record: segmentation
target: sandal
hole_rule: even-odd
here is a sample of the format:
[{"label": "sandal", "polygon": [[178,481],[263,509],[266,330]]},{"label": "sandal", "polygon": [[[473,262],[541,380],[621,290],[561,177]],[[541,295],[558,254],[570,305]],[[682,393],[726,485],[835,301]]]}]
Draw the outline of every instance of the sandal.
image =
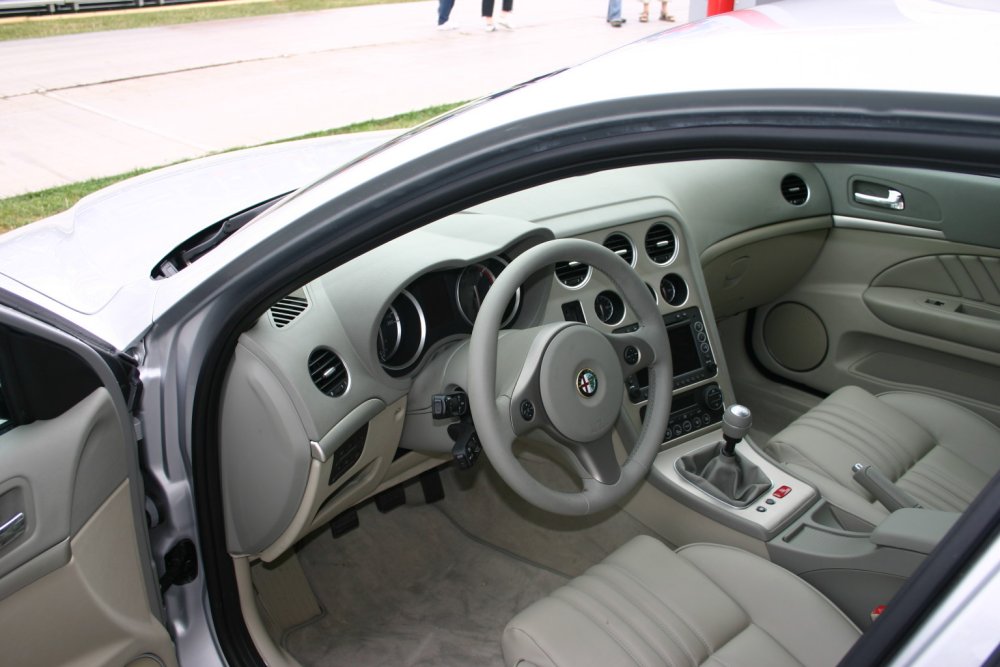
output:
[{"label": "sandal", "polygon": [[649,18],[648,10],[644,10],[639,16],[639,22],[645,23],[648,22]]},{"label": "sandal", "polygon": [[[660,17],[659,15],[659,20],[664,21],[670,22],[674,22],[675,21],[675,17],[666,13],[667,12],[661,12]],[[640,20],[642,20],[641,17]]]}]

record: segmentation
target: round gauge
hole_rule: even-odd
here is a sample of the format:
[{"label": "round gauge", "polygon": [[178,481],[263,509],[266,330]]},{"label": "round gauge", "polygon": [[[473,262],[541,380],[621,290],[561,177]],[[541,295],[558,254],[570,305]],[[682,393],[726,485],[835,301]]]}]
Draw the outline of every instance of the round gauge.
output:
[{"label": "round gauge", "polygon": [[415,364],[423,351],[427,335],[427,325],[422,307],[415,297],[407,290],[403,290],[394,299],[383,314],[379,322],[377,337],[377,353],[379,361],[390,375],[399,376]]},{"label": "round gauge", "polygon": [[[469,325],[473,324],[487,294],[499,275],[507,265],[505,261],[499,258],[489,258],[483,261],[466,267],[459,276],[456,288],[457,305],[463,318]],[[501,323],[502,327],[508,325],[513,319],[516,314],[520,300],[520,288],[518,288],[504,312]]]},{"label": "round gauge", "polygon": [[378,331],[377,342],[377,352],[379,360],[383,364],[393,357],[398,350],[401,342],[402,327],[398,312],[391,304],[383,315]]},{"label": "round gauge", "polygon": [[625,305],[620,296],[616,293],[609,290],[605,290],[598,294],[595,300],[595,311],[599,319],[604,323],[610,325],[614,325],[619,323],[625,318]]},{"label": "round gauge", "polygon": [[662,279],[660,285],[660,291],[665,301],[670,305],[675,306],[679,306],[687,300],[688,294],[688,290],[686,284],[682,278],[676,274],[667,274]]}]

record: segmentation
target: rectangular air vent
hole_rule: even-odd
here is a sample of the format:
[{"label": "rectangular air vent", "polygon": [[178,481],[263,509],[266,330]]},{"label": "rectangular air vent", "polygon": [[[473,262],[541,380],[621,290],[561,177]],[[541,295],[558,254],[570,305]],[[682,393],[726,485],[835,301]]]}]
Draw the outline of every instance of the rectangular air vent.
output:
[{"label": "rectangular air vent", "polygon": [[269,310],[269,315],[272,323],[276,328],[281,329],[288,325],[304,312],[309,307],[309,302],[304,290],[301,289],[281,299],[272,306]]}]

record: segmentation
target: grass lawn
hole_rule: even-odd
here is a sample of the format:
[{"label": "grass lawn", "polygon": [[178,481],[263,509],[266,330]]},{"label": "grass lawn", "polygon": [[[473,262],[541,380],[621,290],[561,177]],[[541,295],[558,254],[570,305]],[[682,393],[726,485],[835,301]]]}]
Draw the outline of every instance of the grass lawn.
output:
[{"label": "grass lawn", "polygon": [[[136,170],[117,175],[89,180],[7,198],[0,200],[0,233],[6,232],[42,218],[53,215],[69,208],[83,197],[112,184],[168,165]],[[464,104],[462,102],[427,108],[386,118],[367,121],[268,143],[280,143],[302,139],[361,132],[407,128],[412,127]],[[223,153],[248,147],[237,147]]]},{"label": "grass lawn", "polygon": [[258,0],[260,1],[227,3],[201,2],[192,4],[130,9],[125,11],[80,13],[6,20],[0,23],[0,41],[33,38],[111,30],[117,30],[225,19],[379,4],[387,4],[391,2],[411,2],[417,0]]}]

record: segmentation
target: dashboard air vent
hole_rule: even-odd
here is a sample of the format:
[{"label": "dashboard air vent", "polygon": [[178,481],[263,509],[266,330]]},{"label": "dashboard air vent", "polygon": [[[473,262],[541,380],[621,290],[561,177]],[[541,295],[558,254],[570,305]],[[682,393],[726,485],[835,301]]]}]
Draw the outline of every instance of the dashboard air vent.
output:
[{"label": "dashboard air vent", "polygon": [[634,248],[630,240],[624,234],[616,233],[609,236],[604,242],[604,246],[611,250],[624,260],[627,264],[632,265],[635,258],[635,253]]},{"label": "dashboard air vent", "polygon": [[672,258],[676,249],[676,240],[673,231],[666,224],[658,223],[651,226],[646,235],[645,240],[645,249],[651,260],[658,264],[665,264]]},{"label": "dashboard air vent", "polygon": [[300,289],[281,299],[272,306],[269,310],[270,317],[273,324],[276,328],[281,329],[288,325],[306,310],[309,304],[308,300],[304,291]]},{"label": "dashboard air vent", "polygon": [[808,198],[809,192],[806,182],[800,177],[793,174],[789,174],[782,179],[780,187],[782,196],[791,204],[797,206],[804,204]]},{"label": "dashboard air vent", "polygon": [[589,265],[574,261],[569,262],[560,262],[556,264],[555,269],[556,275],[560,282],[569,287],[577,287],[583,284],[586,280],[589,274],[590,269]]},{"label": "dashboard air vent", "polygon": [[348,388],[349,376],[346,367],[338,355],[327,347],[317,347],[310,355],[308,361],[309,374],[316,387],[323,393],[332,397],[338,397],[344,394]]}]

